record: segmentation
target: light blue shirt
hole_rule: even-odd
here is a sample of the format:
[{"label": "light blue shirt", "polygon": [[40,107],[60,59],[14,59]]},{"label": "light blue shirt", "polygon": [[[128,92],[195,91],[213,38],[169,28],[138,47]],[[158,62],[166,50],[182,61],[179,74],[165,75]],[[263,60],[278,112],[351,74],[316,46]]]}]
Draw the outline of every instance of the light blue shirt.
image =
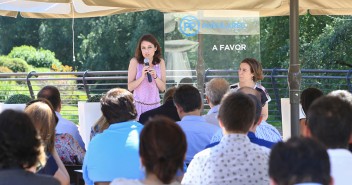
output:
[{"label": "light blue shirt", "polygon": [[205,115],[202,116],[205,118],[206,122],[213,124],[217,126],[219,126],[218,118],[218,114],[220,106],[221,105],[217,105],[213,107],[208,111],[209,112]]},{"label": "light blue shirt", "polygon": [[267,141],[273,142],[278,143],[276,142],[282,141],[282,137],[278,130],[276,128],[265,121],[263,121],[260,123],[261,124],[257,126],[255,134],[257,138],[263,139]]},{"label": "light blue shirt", "polygon": [[201,116],[191,115],[187,115],[189,116],[185,116],[180,120],[182,121],[177,122],[184,132],[186,136],[187,142],[187,149],[185,163],[188,164],[192,160],[194,155],[202,150],[209,144],[210,140],[214,134],[219,128],[219,127],[209,123],[205,121],[205,119]]},{"label": "light blue shirt", "polygon": [[67,133],[71,135],[78,143],[83,149],[85,149],[85,145],[79,132],[77,125],[76,126],[73,122],[66,119],[62,117],[62,116],[59,112],[55,112],[59,120],[55,129],[56,130],[56,134],[62,134]]},{"label": "light blue shirt", "polygon": [[129,121],[127,122],[117,123],[110,125],[108,129],[104,130],[103,133],[97,134],[90,143],[84,159],[83,168],[83,176],[84,180],[87,185],[92,185],[96,182],[108,181],[109,182],[116,178],[141,179],[145,178],[141,166],[139,156],[139,135],[143,127],[138,121]]}]

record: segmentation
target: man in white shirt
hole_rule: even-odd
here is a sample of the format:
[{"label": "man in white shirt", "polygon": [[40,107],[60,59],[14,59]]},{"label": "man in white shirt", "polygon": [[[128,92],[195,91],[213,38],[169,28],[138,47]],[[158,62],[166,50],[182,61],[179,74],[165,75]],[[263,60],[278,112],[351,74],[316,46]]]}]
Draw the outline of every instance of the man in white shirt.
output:
[{"label": "man in white shirt", "polygon": [[347,149],[349,140],[352,132],[352,106],[349,102],[338,97],[330,96],[323,96],[314,101],[312,105],[310,106],[307,117],[308,121],[307,135],[319,141],[327,147],[331,165],[331,173],[335,184],[342,185],[346,185],[351,184],[352,164],[352,153]]},{"label": "man in white shirt", "polygon": [[218,145],[204,150],[195,155],[189,166],[185,175],[182,181],[182,184],[189,184],[196,185],[205,184],[209,185],[228,184],[258,185],[263,184],[269,184],[268,167],[269,149],[260,146],[250,142],[247,133],[254,122],[255,108],[255,102],[247,95],[239,92],[226,94],[220,107],[218,116],[220,126],[223,130],[224,136]]},{"label": "man in white shirt", "polygon": [[205,91],[206,97],[206,99],[211,109],[210,109],[206,115],[203,115],[206,121],[215,125],[219,126],[218,120],[217,118],[221,100],[222,98],[229,90],[230,89],[229,84],[224,78],[213,78],[213,79],[206,83]]},{"label": "man in white shirt", "polygon": [[61,109],[61,99],[59,90],[54,86],[45,86],[38,92],[37,97],[38,98],[43,98],[48,100],[52,105],[59,120],[55,129],[56,130],[56,134],[60,134],[67,133],[71,135],[79,144],[82,148],[83,149],[85,149],[85,146],[81,136],[79,132],[78,128],[73,122],[66,119],[62,117],[60,113]]}]

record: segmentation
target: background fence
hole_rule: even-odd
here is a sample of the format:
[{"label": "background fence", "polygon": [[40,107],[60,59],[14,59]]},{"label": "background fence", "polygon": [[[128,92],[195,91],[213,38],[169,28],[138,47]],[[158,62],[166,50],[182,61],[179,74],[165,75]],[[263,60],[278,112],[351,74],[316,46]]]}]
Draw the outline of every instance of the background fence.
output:
[{"label": "background fence", "polygon": [[[60,90],[63,103],[63,107],[62,112],[63,116],[77,123],[78,123],[78,114],[77,105],[78,101],[85,101],[90,97],[97,94],[101,94],[106,92],[110,89],[116,87],[127,88],[127,71],[96,71],[74,72],[37,72],[33,71],[29,73],[0,73],[0,102],[5,101],[11,94],[26,94],[34,98],[39,90],[46,85],[54,85]],[[312,70],[306,69],[302,71],[302,81],[301,90],[310,87],[315,87],[320,89],[325,93],[338,89],[352,90],[351,83],[351,78],[352,70]],[[289,93],[287,77],[288,69],[264,69],[265,78],[261,82],[271,96],[272,100],[269,104],[269,117],[268,122],[278,127],[281,127],[281,121],[280,98],[287,98]],[[238,82],[237,72],[233,70],[212,70],[210,69],[205,71],[203,80],[205,82],[218,77],[224,78],[232,84]],[[178,85],[180,83],[197,84],[197,76],[196,71],[191,71],[192,75],[187,77],[181,76],[167,76],[167,87]],[[205,110],[210,109],[204,100]],[[167,74],[175,74],[175,71],[167,71]],[[177,81],[173,79],[180,79],[183,78],[187,80]]]}]

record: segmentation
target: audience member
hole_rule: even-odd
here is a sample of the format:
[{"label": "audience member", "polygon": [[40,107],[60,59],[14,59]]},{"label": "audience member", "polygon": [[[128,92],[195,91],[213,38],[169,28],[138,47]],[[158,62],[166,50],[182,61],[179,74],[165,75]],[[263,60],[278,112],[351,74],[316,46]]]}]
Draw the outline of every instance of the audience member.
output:
[{"label": "audience member", "polygon": [[30,118],[24,113],[11,110],[6,110],[0,114],[0,185],[36,185],[40,184],[51,185],[59,185],[60,183],[52,177],[34,173],[38,164],[45,165],[45,161],[46,163],[44,148]]},{"label": "audience member", "polygon": [[127,90],[119,88],[115,88],[108,91],[101,99],[101,111],[108,122],[110,126],[101,133],[95,136],[90,143],[83,164],[83,176],[84,180],[87,185],[92,185],[96,183],[105,184],[110,183],[113,179],[118,178],[143,179],[143,173],[140,167],[140,163],[138,154],[139,138],[139,134],[143,127],[139,122],[135,121],[137,114],[133,101],[133,95]]},{"label": "audience member", "polygon": [[308,88],[302,91],[300,99],[301,106],[300,107],[301,111],[300,109],[300,132],[303,137],[306,133],[306,116],[308,113],[309,107],[313,102],[316,99],[322,96],[323,96],[323,92],[320,90],[316,88],[311,88]]},{"label": "audience member", "polygon": [[67,133],[63,133],[65,134],[56,134],[55,137],[55,148],[62,162],[66,165],[82,165],[85,153],[85,151],[71,135]]},{"label": "audience member", "polygon": [[185,132],[188,146],[186,156],[185,163],[188,164],[192,160],[194,155],[205,148],[206,145],[209,144],[211,138],[219,127],[209,123],[205,121],[205,119],[200,115],[202,106],[202,102],[200,94],[197,88],[190,85],[182,85],[176,89],[174,96],[174,102],[176,106],[178,114],[182,121],[177,122],[184,132]]},{"label": "audience member", "polygon": [[274,146],[271,152],[269,162],[269,174],[271,181],[271,185],[298,185],[311,184],[330,185],[334,183],[330,175],[330,164],[329,157],[325,148],[319,143],[311,139],[307,138],[292,138],[285,142],[280,142]]},{"label": "audience member", "polygon": [[142,124],[146,123],[149,119],[156,115],[163,115],[175,121],[180,121],[180,118],[178,114],[175,106],[173,102],[173,96],[176,89],[176,87],[171,87],[165,92],[163,100],[163,105],[162,105],[159,107],[148,111],[141,114],[141,115],[139,118],[139,122]]},{"label": "audience member", "polygon": [[177,87],[181,86],[182,85],[192,85],[193,87],[193,79],[189,77],[185,77],[181,79],[177,85]]},{"label": "audience member", "polygon": [[215,78],[206,83],[205,91],[206,97],[206,99],[211,109],[208,111],[207,115],[203,116],[207,122],[211,123],[218,126],[219,125],[218,120],[217,118],[221,100],[224,95],[229,91],[229,83],[223,78]]},{"label": "audience member", "polygon": [[253,100],[247,95],[237,92],[239,93],[229,93],[222,101],[218,116],[220,126],[223,130],[224,136],[218,145],[204,150],[195,155],[187,170],[187,171],[182,181],[182,184],[235,184],[269,184],[269,177],[267,173],[268,169],[269,149],[251,143],[247,135],[250,128],[254,123],[255,106]]},{"label": "audience member", "polygon": [[140,135],[140,139],[139,152],[142,164],[146,171],[146,180],[138,180],[116,179],[110,185],[124,185],[128,184],[133,185],[139,185],[148,184],[159,185],[166,184],[179,185],[180,183],[176,181],[176,173],[183,170],[183,163],[187,147],[186,137],[181,128],[172,120],[166,117],[157,117],[153,118],[146,123]]},{"label": "audience member", "polygon": [[40,136],[43,141],[45,148],[44,148],[48,159],[46,165],[42,168],[37,172],[41,174],[51,175],[60,181],[61,185],[68,185],[70,182],[70,178],[68,173],[66,169],[55,148],[55,129],[58,119],[55,114],[54,110],[49,101],[45,99],[37,99],[39,100],[34,100],[28,103],[25,109],[25,113],[31,118],[33,124]]},{"label": "audience member", "polygon": [[[255,103],[255,114],[254,116],[255,120],[253,125],[251,126],[247,135],[252,143],[254,143],[265,147],[270,148],[276,143],[268,141],[267,141],[263,139],[256,137],[255,132],[257,127],[261,122],[262,118],[261,111],[262,113],[262,108],[260,100],[261,96],[260,96],[259,92],[252,88],[248,87],[242,87],[236,92],[241,92],[250,96]],[[211,147],[217,145],[220,141],[223,136],[222,130],[220,128],[213,137],[212,136],[211,143],[206,147]]]},{"label": "audience member", "polygon": [[61,116],[63,115],[60,114],[62,106],[60,94],[59,90],[54,86],[45,86],[38,92],[37,97],[38,98],[43,98],[49,100],[55,111],[56,115],[57,116],[59,120],[55,130],[56,130],[56,134],[60,134],[67,133],[71,135],[79,144],[85,150],[85,146],[81,136],[78,130],[78,128],[73,122],[66,119]]},{"label": "audience member", "polygon": [[263,146],[268,148],[272,148],[272,147],[276,142],[267,141],[267,140],[260,138],[255,135],[256,130],[261,123],[263,123],[262,120],[263,116],[262,114],[261,97],[260,93],[256,90],[252,88],[248,87],[242,87],[237,91],[249,95],[255,103],[255,120],[253,125],[251,126],[247,135],[252,143],[259,144],[257,145]]},{"label": "audience member", "polygon": [[[335,96],[340,98],[348,102],[352,105],[352,95],[349,91],[345,90],[335,90],[331,92],[327,95],[330,96]],[[352,152],[352,133],[349,141],[349,147],[348,147],[351,152]]]},{"label": "audience member", "polygon": [[339,185],[346,185],[351,183],[350,178],[351,173],[352,175],[352,153],[347,149],[349,140],[351,135],[352,127],[352,122],[351,124],[352,116],[352,105],[348,102],[338,97],[330,96],[324,96],[315,100],[311,106],[309,107],[309,111],[307,116],[308,122],[307,132],[309,136],[319,141],[327,147],[330,160],[331,168],[331,173],[335,183]]},{"label": "audience member", "polygon": [[99,119],[96,122],[91,128],[90,139],[91,140],[96,134],[101,133],[110,126],[109,125],[109,124],[106,119],[102,114]]}]

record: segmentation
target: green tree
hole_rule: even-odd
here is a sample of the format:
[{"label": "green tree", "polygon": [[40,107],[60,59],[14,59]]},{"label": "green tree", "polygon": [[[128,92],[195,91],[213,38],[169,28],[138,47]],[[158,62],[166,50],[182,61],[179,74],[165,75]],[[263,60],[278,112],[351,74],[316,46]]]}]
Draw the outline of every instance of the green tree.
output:
[{"label": "green tree", "polygon": [[81,68],[82,64],[78,62],[73,60],[73,37],[74,39],[74,45],[75,53],[76,57],[80,47],[82,40],[78,39],[79,35],[87,35],[91,32],[91,28],[89,27],[89,23],[97,19],[98,18],[88,18],[86,19],[54,19],[56,20],[51,19],[43,20],[43,21],[39,28],[40,38],[39,46],[43,48],[54,52],[57,58],[65,65],[71,66],[76,70]]},{"label": "green tree", "polygon": [[126,70],[128,67],[128,63],[132,56],[133,57],[136,44],[139,38],[143,34],[150,33],[155,35],[158,39],[160,43],[163,43],[163,14],[156,11],[147,11],[143,12],[130,13],[99,18],[90,22],[91,32],[87,35],[80,35],[82,42],[79,53],[77,58],[82,65],[82,70]]},{"label": "green tree", "polygon": [[19,16],[18,18],[2,17],[0,15],[0,55],[6,55],[11,51],[13,47],[17,46],[26,45],[30,45],[36,47],[38,47],[39,39],[38,27],[40,26],[41,20],[37,19],[28,19],[22,18]]}]

